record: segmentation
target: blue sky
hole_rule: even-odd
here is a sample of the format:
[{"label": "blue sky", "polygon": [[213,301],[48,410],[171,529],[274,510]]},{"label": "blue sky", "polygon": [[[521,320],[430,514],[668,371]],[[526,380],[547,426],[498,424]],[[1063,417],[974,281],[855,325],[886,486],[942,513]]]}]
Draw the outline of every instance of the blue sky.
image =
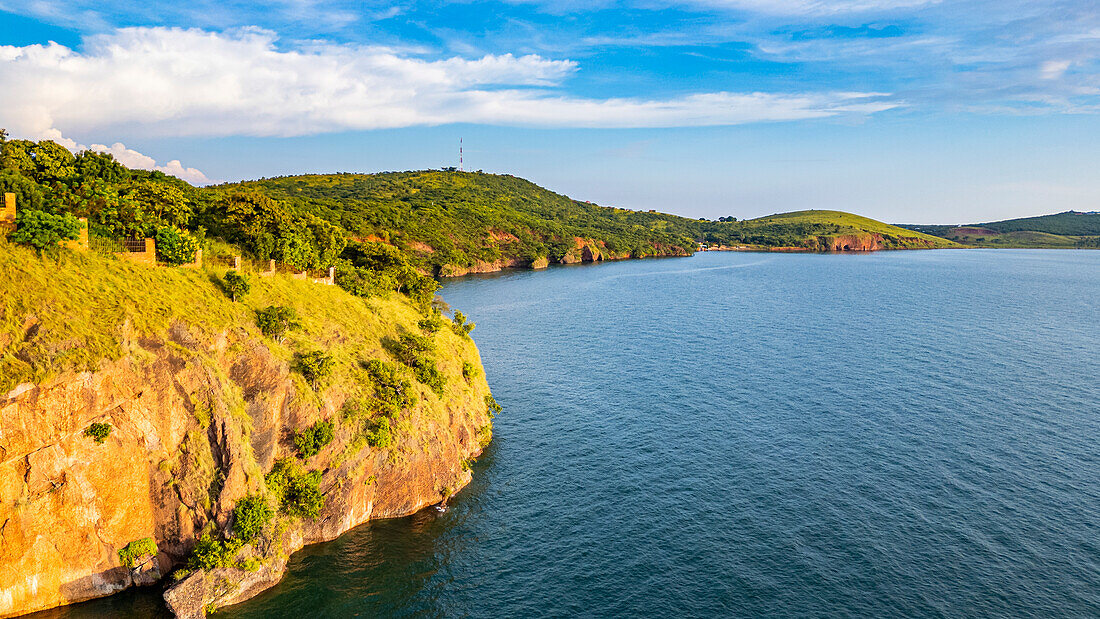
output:
[{"label": "blue sky", "polygon": [[1100,14],[1093,2],[1000,0],[536,0],[384,3],[281,0],[268,3],[58,0],[0,0],[0,82],[6,86],[0,121],[13,135],[111,151],[129,165],[165,170],[197,183],[303,172],[421,169],[456,164],[458,137],[465,139],[467,168],[520,175],[574,197],[611,205],[707,217],[749,217],[802,208],[839,208],[895,222],[960,223],[1100,206]]}]

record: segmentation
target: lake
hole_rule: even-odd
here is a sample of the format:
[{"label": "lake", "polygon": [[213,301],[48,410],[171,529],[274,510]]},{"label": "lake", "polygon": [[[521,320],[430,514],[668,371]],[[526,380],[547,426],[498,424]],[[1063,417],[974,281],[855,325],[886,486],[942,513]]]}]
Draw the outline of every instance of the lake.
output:
[{"label": "lake", "polygon": [[[511,272],[448,281],[441,294],[472,319],[491,388],[505,410],[497,417],[495,440],[475,467],[474,482],[456,496],[449,511],[367,524],[330,543],[310,547],[295,556],[284,582],[251,601],[219,612],[218,617],[598,616],[977,617],[1100,617],[1100,251],[951,250],[827,255],[728,253]],[[54,612],[58,617],[153,611],[155,594],[134,593]]]}]

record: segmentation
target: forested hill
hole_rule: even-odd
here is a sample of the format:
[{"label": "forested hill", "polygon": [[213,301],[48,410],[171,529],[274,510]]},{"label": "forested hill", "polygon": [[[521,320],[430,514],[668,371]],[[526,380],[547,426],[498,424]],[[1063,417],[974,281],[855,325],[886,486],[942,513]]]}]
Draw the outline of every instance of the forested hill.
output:
[{"label": "forested hill", "polygon": [[515,266],[545,261],[555,262],[665,255],[684,255],[694,250],[697,233],[694,220],[659,213],[602,207],[574,200],[510,175],[437,171],[417,171],[373,174],[340,174],[289,176],[221,186],[209,190],[224,193],[259,191],[300,214],[311,214],[342,227],[353,239],[380,239],[409,253],[420,266],[443,270],[483,268],[488,265]]},{"label": "forested hill", "polygon": [[602,206],[569,198],[514,176],[446,171],[417,171],[373,174],[306,175],[257,180],[211,188],[216,192],[260,192],[301,215],[312,215],[338,225],[360,240],[382,240],[403,250],[420,266],[447,275],[512,266],[692,253],[700,242],[713,247],[734,247],[751,249],[854,250],[947,247],[955,243],[839,211],[802,211],[743,221],[730,217],[719,221],[696,220],[652,211],[645,212]]}]

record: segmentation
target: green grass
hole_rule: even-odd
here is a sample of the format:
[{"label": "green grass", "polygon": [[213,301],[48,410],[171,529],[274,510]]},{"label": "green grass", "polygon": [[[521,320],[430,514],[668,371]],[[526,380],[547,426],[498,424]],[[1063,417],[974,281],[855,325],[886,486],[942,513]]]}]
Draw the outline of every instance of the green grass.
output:
[{"label": "green grass", "polygon": [[[165,343],[170,325],[179,320],[199,341],[209,341],[227,330],[264,340],[276,356],[292,363],[295,353],[321,349],[333,357],[333,382],[370,385],[370,377],[360,363],[371,358],[391,359],[383,346],[383,338],[396,339],[403,333],[418,333],[422,314],[400,294],[366,299],[352,295],[335,286],[326,286],[281,275],[269,278],[252,277],[252,291],[236,304],[223,293],[217,282],[226,269],[197,270],[137,265],[92,253],[62,251],[57,259],[39,256],[32,250],[0,241],[0,392],[5,392],[22,382],[40,383],[64,372],[95,371],[103,363],[132,353],[140,358],[139,338],[148,337]],[[449,387],[461,382],[463,362],[479,362],[473,343],[444,329],[433,337],[439,346],[437,357],[441,369],[450,378]],[[289,333],[281,344],[262,337],[254,319],[258,310],[273,305],[292,307],[298,315],[300,327]]]},{"label": "green grass", "polygon": [[933,243],[938,247],[951,247],[957,245],[942,238],[899,227],[866,217],[842,211],[824,210],[804,210],[777,214],[750,220],[744,223],[750,227],[777,224],[803,224],[821,226],[835,226],[839,228],[837,234],[870,233],[896,238],[914,238]]}]

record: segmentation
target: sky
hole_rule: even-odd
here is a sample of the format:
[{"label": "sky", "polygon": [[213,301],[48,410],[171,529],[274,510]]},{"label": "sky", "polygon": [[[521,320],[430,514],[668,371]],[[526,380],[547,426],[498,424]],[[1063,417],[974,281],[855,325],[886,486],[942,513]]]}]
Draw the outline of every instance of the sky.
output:
[{"label": "sky", "polygon": [[1073,210],[1100,211],[1100,11],[1093,0],[483,0],[386,2],[309,0],[167,2],[163,0],[0,0],[0,124],[15,138],[54,139],[72,149],[106,150],[131,167],[161,170],[199,184],[300,173],[424,169],[458,165],[458,140],[464,141],[465,169],[514,174],[573,197],[606,205],[703,217],[752,217],[807,208],[846,210],[897,223],[968,223]]}]

